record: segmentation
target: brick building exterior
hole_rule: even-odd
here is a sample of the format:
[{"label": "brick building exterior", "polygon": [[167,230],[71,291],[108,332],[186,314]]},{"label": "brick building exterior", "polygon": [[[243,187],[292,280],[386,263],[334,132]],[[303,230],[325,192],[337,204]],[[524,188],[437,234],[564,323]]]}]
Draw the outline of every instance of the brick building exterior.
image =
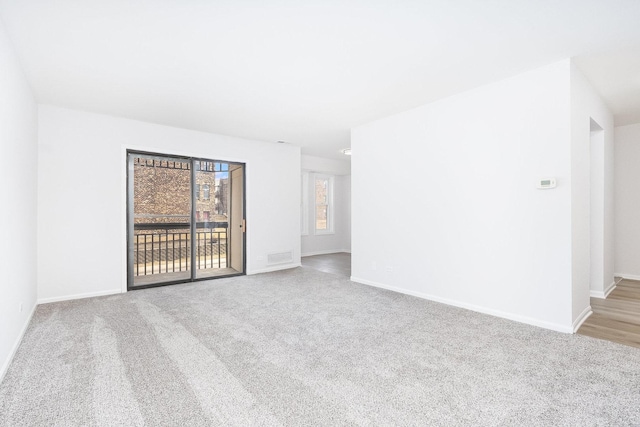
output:
[{"label": "brick building exterior", "polygon": [[[134,158],[134,224],[189,223],[191,211],[191,162],[168,161],[142,158]],[[196,222],[226,222],[228,215],[229,182],[228,177],[228,165],[224,163],[197,161],[195,177],[196,207]]]}]

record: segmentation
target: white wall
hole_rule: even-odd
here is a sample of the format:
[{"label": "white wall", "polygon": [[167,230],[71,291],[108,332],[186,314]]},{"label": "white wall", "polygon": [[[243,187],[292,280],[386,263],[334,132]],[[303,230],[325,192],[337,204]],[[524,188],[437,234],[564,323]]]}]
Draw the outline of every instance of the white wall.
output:
[{"label": "white wall", "polygon": [[[565,332],[573,332],[572,295],[570,60],[565,60],[517,76],[355,128],[352,132],[352,279],[358,281]],[[537,179],[550,176],[557,178],[558,186],[551,190],[536,190]]]},{"label": "white wall", "polygon": [[36,256],[35,249],[37,245],[36,224],[37,198],[37,106],[32,92],[21,69],[3,25],[0,20],[0,163],[0,222],[3,234],[0,240],[0,335],[0,382],[4,375],[35,307],[36,301]]},{"label": "white wall", "polygon": [[351,175],[351,163],[349,159],[341,160],[331,159],[307,155],[301,155],[301,167],[303,171],[319,172],[334,175]]},{"label": "white wall", "polygon": [[[300,265],[299,210],[300,178],[300,149],[290,145],[254,141],[181,129],[42,105],[39,109],[39,150],[38,281],[38,299],[42,302],[120,292],[126,289],[126,249],[125,150],[129,148],[162,153],[195,156],[246,163],[247,259],[247,273],[251,274]],[[281,265],[267,265],[267,254],[293,251],[293,262]]]},{"label": "white wall", "polygon": [[640,281],[640,123],[615,128],[615,262],[615,275]]},{"label": "white wall", "polygon": [[[340,160],[328,159],[314,156],[302,155],[301,160],[302,171],[309,173],[310,177],[307,187],[310,196],[306,205],[301,208],[307,210],[309,217],[309,233],[301,237],[302,256],[341,252],[351,252],[351,246],[351,166],[349,160]],[[314,204],[313,191],[313,173],[321,173],[335,176],[334,187],[334,198],[335,210],[334,217],[335,229],[333,234],[314,234],[313,225]]]},{"label": "white wall", "polygon": [[[572,204],[572,243],[573,247],[572,286],[573,302],[572,315],[574,322],[579,322],[589,310],[591,296],[604,298],[607,291],[613,287],[615,253],[614,242],[614,136],[613,116],[581,72],[572,63],[571,68],[571,121],[572,129],[571,138]],[[591,132],[593,126],[602,128],[602,131]]]}]

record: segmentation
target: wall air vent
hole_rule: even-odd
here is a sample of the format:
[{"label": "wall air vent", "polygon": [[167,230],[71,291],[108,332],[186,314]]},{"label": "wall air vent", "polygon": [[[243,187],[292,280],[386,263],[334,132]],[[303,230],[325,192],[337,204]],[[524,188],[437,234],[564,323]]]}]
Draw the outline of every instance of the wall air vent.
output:
[{"label": "wall air vent", "polygon": [[289,251],[285,252],[268,254],[267,257],[267,262],[269,265],[286,263],[294,261],[293,260],[292,251]]}]

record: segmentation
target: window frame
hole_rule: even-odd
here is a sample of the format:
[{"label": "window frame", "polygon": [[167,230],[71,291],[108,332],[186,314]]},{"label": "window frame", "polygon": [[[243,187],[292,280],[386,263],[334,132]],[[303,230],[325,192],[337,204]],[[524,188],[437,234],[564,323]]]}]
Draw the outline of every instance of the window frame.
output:
[{"label": "window frame", "polygon": [[[315,235],[326,235],[335,234],[334,214],[335,208],[334,198],[335,176],[326,174],[316,173],[313,176],[313,227]],[[317,203],[316,185],[318,180],[326,180],[327,184],[327,194],[326,198],[327,202],[326,205]],[[326,220],[327,224],[326,229],[317,229],[317,223],[318,219],[317,214],[317,208],[320,206],[326,206],[327,210],[327,216]]]},{"label": "window frame", "polygon": [[310,208],[309,203],[309,196],[310,174],[308,171],[303,171],[301,175],[301,236],[309,236],[309,212]]}]

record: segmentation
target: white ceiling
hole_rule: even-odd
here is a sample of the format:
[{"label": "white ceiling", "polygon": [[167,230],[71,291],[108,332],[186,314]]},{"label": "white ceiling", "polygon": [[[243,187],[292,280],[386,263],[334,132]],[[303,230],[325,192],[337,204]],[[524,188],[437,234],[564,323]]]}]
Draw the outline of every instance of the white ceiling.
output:
[{"label": "white ceiling", "polygon": [[349,145],[351,127],[571,56],[603,96],[615,115],[618,124],[640,122],[640,0],[291,0],[0,0],[0,13],[39,102],[192,129],[270,141],[282,140],[301,146],[304,154],[340,158],[339,150]]}]

